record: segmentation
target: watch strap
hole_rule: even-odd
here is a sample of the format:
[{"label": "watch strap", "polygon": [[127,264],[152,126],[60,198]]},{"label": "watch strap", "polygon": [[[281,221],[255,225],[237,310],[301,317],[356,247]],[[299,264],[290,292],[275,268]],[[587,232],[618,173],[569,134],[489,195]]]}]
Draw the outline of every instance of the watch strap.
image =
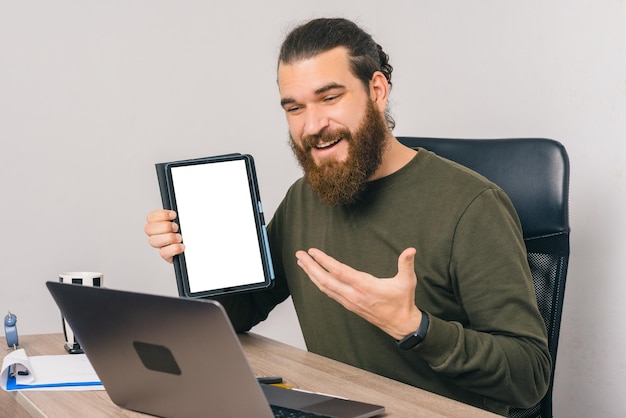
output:
[{"label": "watch strap", "polygon": [[423,341],[427,333],[429,327],[430,321],[428,314],[421,310],[422,314],[422,319],[419,326],[417,330],[397,342],[398,346],[404,350],[409,350],[413,348]]}]

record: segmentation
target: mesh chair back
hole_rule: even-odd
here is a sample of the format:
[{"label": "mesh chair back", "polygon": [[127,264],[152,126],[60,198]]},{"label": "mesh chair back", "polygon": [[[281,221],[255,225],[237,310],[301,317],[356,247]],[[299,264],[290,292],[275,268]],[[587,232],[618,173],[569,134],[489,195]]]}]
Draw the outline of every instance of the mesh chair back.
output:
[{"label": "mesh chair back", "polygon": [[570,232],[568,213],[569,175],[569,162],[566,150],[561,144],[554,140],[538,138],[492,139],[487,140],[408,137],[397,137],[402,143],[413,148],[422,147],[474,170],[500,186],[512,200],[521,221],[530,269],[532,274],[539,308],[547,329],[549,350],[552,357],[552,371],[550,384],[547,394],[538,404],[528,409],[511,408],[509,417],[519,418],[534,417],[552,418],[552,391],[569,255],[569,236]]}]

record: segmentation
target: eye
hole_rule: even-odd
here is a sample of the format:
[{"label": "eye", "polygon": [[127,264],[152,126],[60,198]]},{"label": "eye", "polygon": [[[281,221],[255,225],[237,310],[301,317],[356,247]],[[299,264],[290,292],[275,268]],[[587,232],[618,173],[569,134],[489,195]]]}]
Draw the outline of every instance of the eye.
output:
[{"label": "eye", "polygon": [[331,103],[336,101],[339,99],[340,95],[338,94],[334,95],[332,95],[324,97],[323,101],[327,103]]},{"label": "eye", "polygon": [[298,105],[290,105],[292,106],[287,106],[285,107],[285,111],[288,113],[296,113],[302,109],[302,107]]}]

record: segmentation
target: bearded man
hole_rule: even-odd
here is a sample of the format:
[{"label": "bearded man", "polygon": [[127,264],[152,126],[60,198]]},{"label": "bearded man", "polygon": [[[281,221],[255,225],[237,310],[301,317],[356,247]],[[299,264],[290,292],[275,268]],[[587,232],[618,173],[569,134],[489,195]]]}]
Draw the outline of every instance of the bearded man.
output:
[{"label": "bearded man", "polygon": [[[278,62],[278,85],[289,128],[291,146],[305,174],[292,185],[267,228],[276,276],[275,285],[271,290],[219,297],[238,332],[246,331],[265,318],[275,306],[291,295],[308,350],[506,416],[509,406],[527,408],[538,402],[547,391],[551,365],[545,328],[538,310],[518,217],[508,197],[499,187],[471,171],[423,149],[416,151],[402,145],[392,134],[394,123],[388,112],[392,68],[383,49],[362,29],[346,19],[314,19],[292,30],[283,43]],[[172,211],[151,211],[145,229],[151,245],[168,261],[185,250]]]}]

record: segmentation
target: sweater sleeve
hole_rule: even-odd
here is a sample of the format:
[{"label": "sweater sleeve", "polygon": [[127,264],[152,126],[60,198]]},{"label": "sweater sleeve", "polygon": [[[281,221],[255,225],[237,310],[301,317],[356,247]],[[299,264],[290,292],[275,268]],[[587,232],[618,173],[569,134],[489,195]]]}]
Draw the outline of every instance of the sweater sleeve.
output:
[{"label": "sweater sleeve", "polygon": [[240,333],[249,331],[251,328],[267,318],[272,309],[287,298],[288,292],[282,284],[275,284],[272,289],[238,294],[218,296],[214,298],[223,305],[236,332]]},{"label": "sweater sleeve", "polygon": [[459,302],[467,315],[468,323],[451,322],[432,316],[427,336],[414,350],[437,372],[447,376],[466,389],[512,406],[526,408],[536,404],[546,392],[550,377],[551,364],[545,327],[537,307],[535,294],[518,217],[508,197],[500,189],[489,189],[477,196],[466,209],[456,227],[449,263],[449,273]]}]

